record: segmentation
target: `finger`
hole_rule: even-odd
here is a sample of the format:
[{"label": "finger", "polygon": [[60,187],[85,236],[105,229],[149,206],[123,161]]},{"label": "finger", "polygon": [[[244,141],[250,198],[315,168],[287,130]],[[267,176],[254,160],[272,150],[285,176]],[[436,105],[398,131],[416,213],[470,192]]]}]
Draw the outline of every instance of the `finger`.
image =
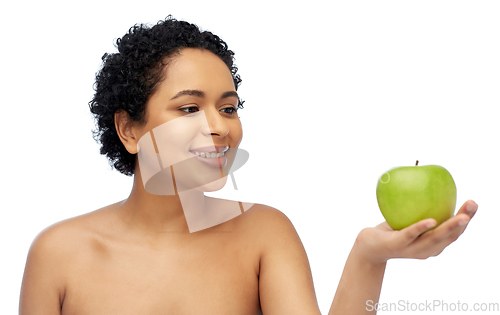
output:
[{"label": "finger", "polygon": [[419,240],[420,246],[432,246],[433,243],[438,243],[448,238],[455,240],[460,234],[464,232],[471,218],[467,213],[468,211],[470,214],[470,205],[472,208],[472,212],[475,212],[475,209],[477,209],[477,205],[472,201],[467,201],[461,208],[457,214],[451,218],[447,220],[441,224],[436,228],[428,233],[423,237]]},{"label": "finger", "polygon": [[441,251],[447,246],[457,239],[461,235],[465,229],[470,219],[466,214],[461,213],[446,221],[437,227],[433,230],[426,233],[415,243],[414,249],[418,252],[434,252],[438,250]]},{"label": "finger", "polygon": [[462,213],[467,215],[471,218],[474,216],[478,208],[478,206],[474,201],[470,200],[467,200],[462,206],[457,213],[457,215]]},{"label": "finger", "polygon": [[436,242],[430,243],[430,245],[420,246],[423,244],[418,244],[414,251],[419,254],[419,258],[424,259],[429,257],[438,255],[446,248],[452,243],[458,239],[463,232],[465,228],[461,228],[456,229],[451,233],[446,236],[447,237]]},{"label": "finger", "polygon": [[449,233],[453,231],[453,230],[467,225],[471,218],[466,214],[462,213],[457,213],[456,215],[439,225],[434,231],[441,233]]},{"label": "finger", "polygon": [[397,242],[403,247],[407,246],[414,241],[423,233],[431,228],[433,228],[437,223],[435,219],[425,219],[411,225],[399,231],[398,236]]}]

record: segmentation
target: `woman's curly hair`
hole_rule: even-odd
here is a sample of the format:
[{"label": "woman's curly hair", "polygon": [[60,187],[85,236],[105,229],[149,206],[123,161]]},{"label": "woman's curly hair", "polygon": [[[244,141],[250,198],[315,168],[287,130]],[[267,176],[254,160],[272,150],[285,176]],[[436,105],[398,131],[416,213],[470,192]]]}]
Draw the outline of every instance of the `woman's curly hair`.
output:
[{"label": "woman's curly hair", "polygon": [[[96,75],[96,79],[94,87],[95,93],[89,104],[90,110],[96,121],[96,129],[92,132],[95,140],[101,143],[100,153],[106,155],[111,165],[123,174],[130,176],[134,174],[136,154],[131,154],[126,150],[119,137],[115,128],[114,116],[116,112],[126,111],[131,119],[142,125],[146,124],[145,113],[146,102],[163,79],[163,69],[167,65],[169,57],[179,53],[184,48],[196,48],[205,49],[220,57],[231,71],[236,90],[241,82],[241,78],[237,73],[237,68],[234,64],[234,54],[222,39],[208,31],[201,31],[196,25],[174,19],[169,15],[166,19],[160,21],[152,27],[142,24],[133,26],[122,38],[116,40],[117,53],[109,54],[104,54],[102,67]],[[242,108],[243,101],[240,101],[238,107]]]}]

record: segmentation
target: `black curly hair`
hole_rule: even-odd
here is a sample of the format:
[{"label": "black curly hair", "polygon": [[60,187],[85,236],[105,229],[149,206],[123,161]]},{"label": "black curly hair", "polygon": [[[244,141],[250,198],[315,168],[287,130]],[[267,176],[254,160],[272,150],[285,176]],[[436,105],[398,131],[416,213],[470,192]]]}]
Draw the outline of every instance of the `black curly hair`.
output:
[{"label": "black curly hair", "polygon": [[[234,64],[234,54],[222,39],[208,31],[201,31],[196,25],[183,21],[179,21],[170,16],[151,27],[143,24],[134,25],[122,38],[116,40],[117,53],[105,54],[102,58],[103,64],[101,69],[97,72],[94,87],[95,93],[89,104],[90,110],[96,121],[96,130],[92,131],[94,140],[101,143],[100,153],[106,155],[111,165],[126,176],[134,175],[136,154],[130,154],[125,148],[118,136],[115,127],[114,116],[116,112],[126,111],[132,120],[142,125],[146,124],[145,112],[146,102],[164,78],[163,69],[167,66],[169,58],[179,53],[184,48],[196,48],[205,49],[220,57],[228,67],[233,77],[235,89],[240,85],[241,79],[237,72],[238,68]],[[243,109],[243,101],[239,101],[238,107]]]}]

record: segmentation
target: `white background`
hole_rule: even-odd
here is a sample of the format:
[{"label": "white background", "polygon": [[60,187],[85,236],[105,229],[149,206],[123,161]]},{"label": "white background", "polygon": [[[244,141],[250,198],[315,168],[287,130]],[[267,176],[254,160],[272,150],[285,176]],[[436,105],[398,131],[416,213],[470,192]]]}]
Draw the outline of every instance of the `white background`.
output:
[{"label": "white background", "polygon": [[457,208],[470,198],[478,203],[480,209],[463,236],[438,257],[425,260],[395,260],[389,262],[382,290],[381,302],[390,303],[406,300],[412,303],[439,300],[450,303],[500,302],[499,247],[499,161],[500,3],[496,1],[338,1],[334,2],[310,1],[292,5],[287,1],[198,1],[122,1],[79,2],[31,1],[10,2],[0,10],[2,25],[1,41],[2,151],[1,229],[0,312],[4,315],[17,313],[21,281],[29,246],[38,233],[53,223],[88,212],[126,198],[131,188],[132,179],[112,170],[91,136],[93,124],[87,104],[92,97],[94,76],[105,52],[115,52],[114,41],[136,23],[154,23],[170,14],[213,32],[225,40],[236,54],[236,63],[244,80],[238,92],[247,103],[239,113],[244,127],[244,138],[240,147],[250,152],[249,162],[235,174],[239,190],[234,194],[245,201],[263,203],[279,209],[289,217],[300,235],[309,257],[319,304],[323,314],[327,314],[352,243],[360,229],[383,222],[374,192],[378,177],[388,169],[398,166],[437,164],[446,167],[455,179],[458,192]]}]

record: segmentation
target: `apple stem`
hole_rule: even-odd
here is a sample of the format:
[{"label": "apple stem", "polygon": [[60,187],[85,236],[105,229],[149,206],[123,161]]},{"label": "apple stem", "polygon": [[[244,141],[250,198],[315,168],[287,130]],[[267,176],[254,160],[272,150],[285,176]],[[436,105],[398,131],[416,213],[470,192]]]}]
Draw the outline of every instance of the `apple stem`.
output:
[{"label": "apple stem", "polygon": [[415,167],[416,166],[418,166],[418,161],[417,159]]}]

